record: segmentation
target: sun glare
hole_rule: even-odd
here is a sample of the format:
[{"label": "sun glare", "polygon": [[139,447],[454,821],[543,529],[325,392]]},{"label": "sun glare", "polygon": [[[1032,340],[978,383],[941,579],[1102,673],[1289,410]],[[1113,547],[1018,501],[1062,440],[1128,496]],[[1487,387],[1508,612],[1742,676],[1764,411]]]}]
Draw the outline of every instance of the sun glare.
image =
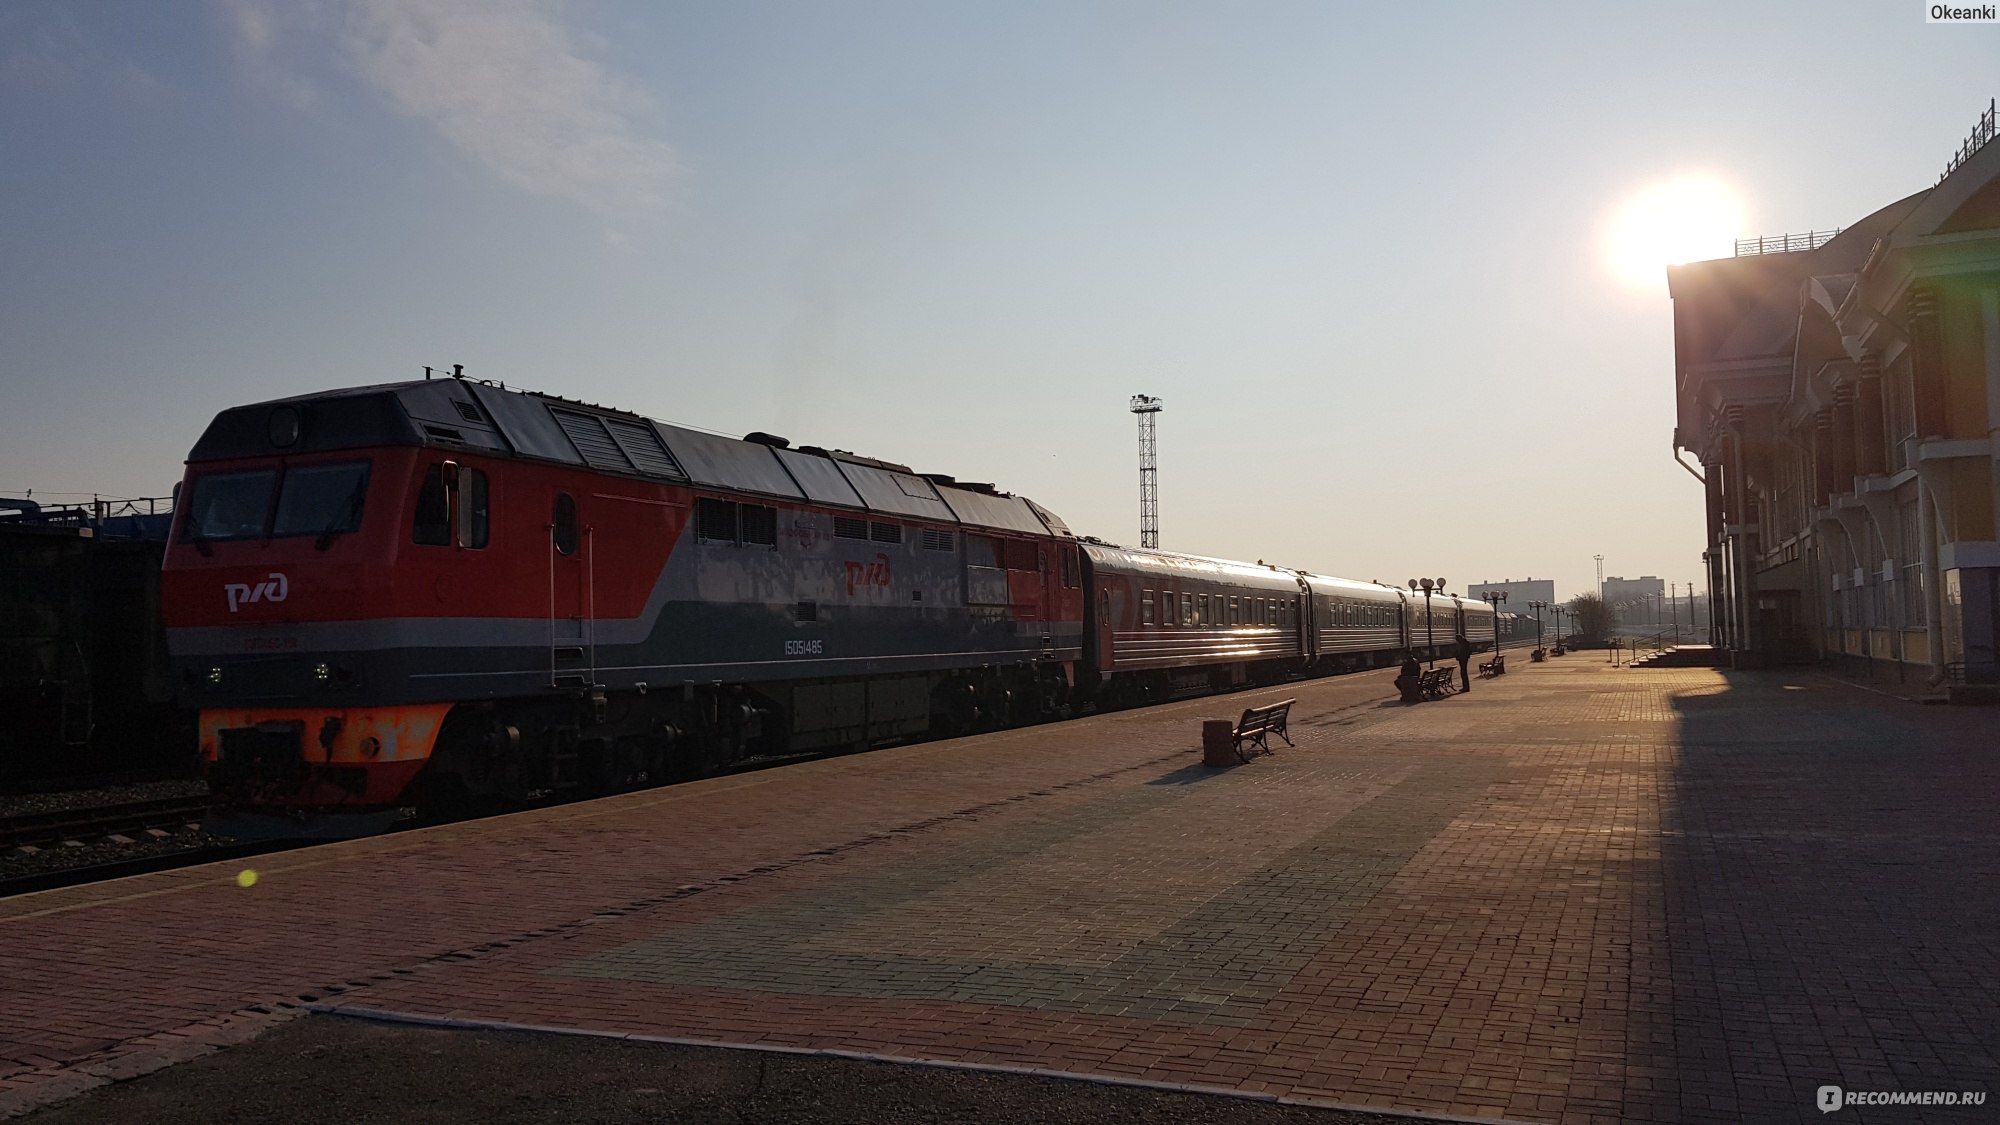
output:
[{"label": "sun glare", "polygon": [[1609,225],[1606,243],[1608,261],[1614,271],[1628,283],[1648,287],[1662,287],[1666,265],[1728,256],[1743,225],[1742,206],[1734,191],[1722,181],[1709,175],[1686,175],[1642,189],[1620,206]]}]

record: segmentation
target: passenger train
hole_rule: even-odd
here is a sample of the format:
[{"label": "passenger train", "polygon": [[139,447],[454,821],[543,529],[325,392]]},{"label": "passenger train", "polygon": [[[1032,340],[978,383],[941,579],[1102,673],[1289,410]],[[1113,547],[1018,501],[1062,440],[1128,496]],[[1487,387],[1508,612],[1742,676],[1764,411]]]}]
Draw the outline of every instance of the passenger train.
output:
[{"label": "passenger train", "polygon": [[996,488],[763,434],[730,439],[566,399],[460,377],[344,389],[225,410],[191,451],[161,578],[167,643],[182,704],[199,711],[200,754],[239,831],[338,835],[379,829],[410,806],[479,807],[709,772],[742,758],[956,733],[1065,716],[1080,706],[1112,707],[1394,662],[1403,652],[1493,645],[1496,617],[1486,603],[1286,568],[1123,547],[1076,535],[1054,512]]}]

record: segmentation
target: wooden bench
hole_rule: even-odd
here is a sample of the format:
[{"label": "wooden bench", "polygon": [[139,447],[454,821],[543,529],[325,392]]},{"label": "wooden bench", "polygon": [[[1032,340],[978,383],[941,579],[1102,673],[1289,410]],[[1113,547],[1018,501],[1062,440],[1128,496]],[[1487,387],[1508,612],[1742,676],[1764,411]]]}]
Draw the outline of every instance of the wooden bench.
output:
[{"label": "wooden bench", "polygon": [[1479,674],[1483,677],[1492,677],[1501,675],[1505,673],[1504,655],[1496,655],[1493,660],[1479,664]]},{"label": "wooden bench", "polygon": [[1250,756],[1245,744],[1260,748],[1267,753],[1272,752],[1267,741],[1268,735],[1275,734],[1282,738],[1288,746],[1294,745],[1288,734],[1288,711],[1296,699],[1288,699],[1272,705],[1245,709],[1240,720],[1231,732],[1233,747],[1240,761],[1248,762]]},{"label": "wooden bench", "polygon": [[1421,674],[1418,688],[1420,696],[1426,700],[1436,700],[1453,693],[1453,669],[1448,666],[1431,669]]}]

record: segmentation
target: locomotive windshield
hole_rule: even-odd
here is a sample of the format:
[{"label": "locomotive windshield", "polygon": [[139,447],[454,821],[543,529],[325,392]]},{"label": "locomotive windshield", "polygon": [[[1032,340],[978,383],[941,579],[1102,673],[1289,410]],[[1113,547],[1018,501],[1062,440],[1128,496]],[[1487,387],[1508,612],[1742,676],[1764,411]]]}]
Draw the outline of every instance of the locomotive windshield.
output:
[{"label": "locomotive windshield", "polygon": [[183,538],[190,540],[229,540],[261,537],[270,509],[269,501],[276,475],[273,469],[206,474],[194,481]]},{"label": "locomotive windshield", "polygon": [[183,539],[196,542],[316,535],[326,537],[358,530],[369,476],[367,461],[292,466],[281,474],[274,468],[209,473],[194,479]]},{"label": "locomotive windshield", "polygon": [[273,537],[340,534],[358,530],[368,476],[368,467],[365,461],[290,467],[285,475],[271,533]]}]

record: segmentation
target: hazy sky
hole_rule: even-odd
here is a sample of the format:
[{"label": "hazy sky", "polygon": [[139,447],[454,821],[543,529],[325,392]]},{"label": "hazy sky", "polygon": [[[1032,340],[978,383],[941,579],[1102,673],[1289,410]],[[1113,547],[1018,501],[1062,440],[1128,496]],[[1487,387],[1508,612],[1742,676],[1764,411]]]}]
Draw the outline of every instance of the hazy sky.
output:
[{"label": "hazy sky", "polygon": [[416,376],[430,363],[736,435],[762,429],[1031,495],[1087,535],[1137,542],[1135,392],[1159,395],[1163,546],[1371,579],[1554,577],[1564,598],[1589,586],[1598,552],[1610,574],[1698,577],[1699,486],[1671,461],[1671,323],[1662,270],[1633,285],[1604,251],[1621,204],[1659,182],[1704,172],[1740,194],[1743,229],[1717,231],[1707,257],[1727,255],[1731,236],[1837,227],[1934,182],[2000,86],[2000,25],[1926,25],[1918,0],[1842,4],[660,3],[649,0],[12,0],[0,5],[0,493],[164,495],[209,417],[235,403]]}]

